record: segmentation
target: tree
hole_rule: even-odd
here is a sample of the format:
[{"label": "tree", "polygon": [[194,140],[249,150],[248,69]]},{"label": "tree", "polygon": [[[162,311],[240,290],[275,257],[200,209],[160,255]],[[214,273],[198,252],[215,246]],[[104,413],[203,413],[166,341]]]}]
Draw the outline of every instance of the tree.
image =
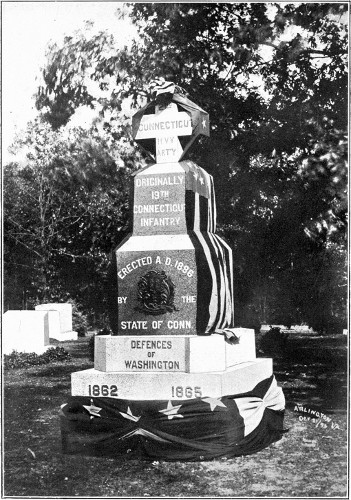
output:
[{"label": "tree", "polygon": [[137,159],[131,156],[132,149],[122,142],[118,147],[108,147],[102,132],[66,129],[54,131],[50,125],[37,121],[28,125],[27,131],[22,138],[18,138],[15,147],[21,151],[25,159],[20,163],[6,165],[4,171],[5,294],[5,304],[11,302],[22,308],[29,304],[54,300],[76,299],[89,310],[94,309],[98,314],[104,311],[104,290],[111,247],[119,242],[128,225],[128,200],[126,196],[129,176],[137,164]]},{"label": "tree", "polygon": [[[164,77],[183,87],[211,115],[211,139],[195,147],[191,156],[214,176],[216,189],[220,194],[218,208],[221,232],[231,243],[235,255],[238,323],[250,322],[247,311],[256,309],[257,321],[272,321],[282,309],[296,320],[310,318],[308,312],[330,274],[346,276],[341,258],[329,258],[334,249],[339,256],[345,256],[346,207],[347,53],[347,33],[343,17],[347,10],[346,4],[291,4],[240,3],[236,4],[134,4],[130,6],[132,20],[138,25],[140,38],[132,46],[113,52],[113,40],[104,33],[88,40],[82,32],[67,40],[62,48],[51,47],[44,74],[45,84],[38,93],[37,104],[46,119],[57,126],[64,125],[76,107],[83,104],[100,107],[101,124],[113,135],[126,99],[136,106],[148,95],[147,84],[156,77]],[[106,94],[104,98],[95,98],[88,90],[87,80],[95,81]],[[330,302],[343,302],[345,296],[336,285],[331,291]],[[300,286],[308,274],[308,287]],[[327,270],[326,261],[336,267]],[[310,264],[321,262],[320,268]],[[284,296],[284,308],[279,304]]]},{"label": "tree", "polygon": [[[345,256],[346,208],[346,142],[347,36],[345,25],[339,22],[346,6],[325,4],[276,5],[256,4],[195,5],[134,5],[133,13],[142,30],[144,67],[161,73],[199,95],[215,122],[213,141],[204,150],[204,157],[212,159],[209,149],[221,160],[215,141],[221,140],[221,148],[233,163],[229,177],[236,181],[226,190],[232,202],[233,211],[228,211],[228,198],[223,195],[223,171],[218,164],[219,176],[212,167],[224,204],[219,207],[224,231],[235,250],[237,270],[243,269],[243,286],[250,290],[237,298],[240,305],[256,303],[256,311],[261,321],[273,321],[279,310],[287,318],[295,308],[295,319],[305,319],[323,329],[332,313],[322,289],[329,291],[329,303],[341,303],[346,313],[345,287],[331,284],[330,275],[344,275],[339,284],[345,285],[345,267],[340,259],[331,258],[331,241],[338,243],[338,253]],[[265,103],[259,90],[250,88],[247,81],[254,77],[262,79],[269,96]],[[261,47],[269,47],[271,51],[269,61]],[[291,33],[289,42],[282,39],[289,29]],[[308,276],[308,287],[302,286],[304,276]],[[319,305],[313,309],[313,315],[309,314],[313,302]],[[234,216],[235,226],[231,228],[229,219]],[[267,306],[257,308],[257,301]],[[272,303],[267,307],[268,296]],[[245,312],[239,320],[245,320]]]}]

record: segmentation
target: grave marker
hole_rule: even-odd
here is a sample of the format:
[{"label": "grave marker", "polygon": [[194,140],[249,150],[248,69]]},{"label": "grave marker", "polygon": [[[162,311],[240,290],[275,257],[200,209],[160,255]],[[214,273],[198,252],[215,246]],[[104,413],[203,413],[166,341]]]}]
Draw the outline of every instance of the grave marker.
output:
[{"label": "grave marker", "polygon": [[3,314],[2,335],[2,353],[9,354],[14,350],[21,352],[41,354],[47,350],[50,346],[49,333],[49,326],[48,313],[45,311],[35,311],[9,310]]},{"label": "grave marker", "polygon": [[[59,324],[57,328],[57,322],[50,331],[50,337],[60,341],[77,340],[78,336],[77,332],[73,331],[72,326],[72,304],[68,303],[49,303],[45,304],[41,304],[34,307],[36,311],[46,311],[50,312],[50,316],[57,318],[58,313]],[[52,321],[56,321],[56,319],[52,319]]]}]

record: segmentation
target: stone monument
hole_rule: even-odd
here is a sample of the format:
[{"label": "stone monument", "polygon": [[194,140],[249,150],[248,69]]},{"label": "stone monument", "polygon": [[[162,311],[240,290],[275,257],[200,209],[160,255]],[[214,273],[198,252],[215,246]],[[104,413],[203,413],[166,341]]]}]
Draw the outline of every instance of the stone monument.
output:
[{"label": "stone monument", "polygon": [[[100,410],[104,400],[127,400],[128,408],[120,415],[137,423],[136,434],[145,436],[148,432],[133,412],[131,402],[163,402],[164,410],[160,409],[168,419],[183,418],[181,410],[186,401],[208,403],[212,412],[216,407],[223,408],[222,396],[247,394],[267,379],[270,387],[273,380],[271,359],[256,358],[254,331],[244,328],[234,328],[233,279],[233,265],[231,248],[216,234],[216,207],[213,179],[206,171],[191,161],[184,159],[190,146],[199,135],[209,136],[209,118],[207,113],[179,92],[173,83],[165,83],[157,88],[156,97],[133,117],[133,128],[136,141],[155,157],[156,163],[137,172],[134,177],[132,208],[132,232],[114,252],[114,282],[112,288],[113,307],[111,313],[112,335],[95,336],[95,363],[93,369],[72,373],[72,397],[90,397],[90,417],[95,420],[101,418]],[[284,398],[280,389],[275,387],[268,398],[275,410],[282,411],[284,407]],[[63,418],[64,449],[68,453],[72,448],[72,427],[68,431]],[[70,411],[65,405],[66,417]],[[239,401],[235,408],[242,408]]]}]

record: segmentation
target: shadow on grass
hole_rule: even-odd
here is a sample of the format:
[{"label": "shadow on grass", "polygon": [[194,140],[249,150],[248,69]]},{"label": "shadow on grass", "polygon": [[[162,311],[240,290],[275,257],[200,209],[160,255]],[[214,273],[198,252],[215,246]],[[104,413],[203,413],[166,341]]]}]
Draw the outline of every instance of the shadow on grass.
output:
[{"label": "shadow on grass", "polygon": [[279,352],[259,353],[264,357],[269,355],[273,356],[274,371],[276,378],[284,390],[287,408],[292,408],[297,403],[309,405],[326,412],[333,413],[347,410],[347,349],[345,336],[321,337],[302,337],[290,336],[287,340],[286,345]]},{"label": "shadow on grass", "polygon": [[35,377],[50,377],[62,379],[62,377],[69,376],[74,372],[88,369],[93,368],[93,363],[88,362],[81,364],[72,364],[66,365],[62,364],[58,366],[54,366],[50,365],[40,368],[42,369],[33,375]]},{"label": "shadow on grass", "polygon": [[66,341],[62,342],[54,340],[50,340],[50,345],[53,347],[62,347],[71,354],[71,356],[77,359],[85,359],[89,357],[89,337],[80,337],[74,341]]}]

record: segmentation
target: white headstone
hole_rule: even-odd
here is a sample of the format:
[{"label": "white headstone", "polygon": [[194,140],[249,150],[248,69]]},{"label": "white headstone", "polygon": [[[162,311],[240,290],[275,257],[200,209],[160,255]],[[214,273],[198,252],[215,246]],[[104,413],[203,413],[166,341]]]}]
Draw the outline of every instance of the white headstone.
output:
[{"label": "white headstone", "polygon": [[68,303],[49,303],[45,304],[41,304],[34,307],[36,311],[43,311],[58,312],[59,316],[59,332],[56,327],[50,330],[50,337],[60,341],[71,340],[76,340],[78,336],[76,332],[72,331],[72,304]]},{"label": "white headstone", "polygon": [[68,331],[72,331],[72,305],[68,303],[48,303],[46,304],[42,304],[35,306],[35,310],[42,311],[59,311],[60,315],[60,332],[63,333]]},{"label": "white headstone", "polygon": [[34,352],[38,354],[44,353],[49,346],[49,321],[47,311],[32,311],[10,310],[3,314],[2,337],[2,349],[4,354],[9,354],[14,350],[21,352]]},{"label": "white headstone", "polygon": [[53,311],[49,310],[48,312],[47,310],[48,318],[49,338],[60,340],[60,315],[59,311]]}]

